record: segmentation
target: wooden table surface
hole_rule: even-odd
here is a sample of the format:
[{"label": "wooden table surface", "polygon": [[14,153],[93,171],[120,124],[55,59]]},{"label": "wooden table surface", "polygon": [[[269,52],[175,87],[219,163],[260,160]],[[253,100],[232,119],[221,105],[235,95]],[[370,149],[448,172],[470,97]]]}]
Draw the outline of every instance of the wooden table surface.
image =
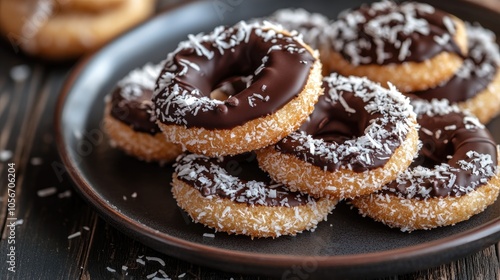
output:
[{"label": "wooden table surface", "polygon": [[[73,190],[72,182],[65,174],[61,176],[62,165],[54,141],[53,116],[59,91],[73,63],[53,64],[27,57],[14,51],[8,43],[0,43],[0,222],[2,238],[0,248],[0,279],[148,279],[167,276],[173,279],[268,279],[268,277],[243,275],[203,267],[164,255],[135,241],[112,227],[100,218]],[[447,264],[403,275],[395,275],[383,279],[500,279],[500,243],[466,257]],[[16,174],[15,205],[8,205],[8,173]],[[15,240],[15,272],[8,271],[9,248],[11,240]],[[13,238],[9,226],[13,221],[16,225]],[[10,206],[15,206],[12,213],[8,211]],[[489,0],[494,4],[499,0]]]}]

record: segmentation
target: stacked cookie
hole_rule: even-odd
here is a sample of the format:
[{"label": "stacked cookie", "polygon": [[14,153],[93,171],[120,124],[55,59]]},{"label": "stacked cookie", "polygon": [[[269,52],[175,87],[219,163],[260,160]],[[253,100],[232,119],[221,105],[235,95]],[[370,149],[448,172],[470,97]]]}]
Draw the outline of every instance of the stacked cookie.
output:
[{"label": "stacked cookie", "polygon": [[[308,14],[303,10],[283,10],[263,21],[241,22],[231,27],[218,27],[209,34],[190,35],[159,65],[148,65],[124,77],[108,100],[105,118],[109,135],[117,145],[129,153],[146,160],[169,161],[182,149],[184,153],[177,157],[172,182],[172,192],[177,202],[194,220],[219,231],[256,237],[277,237],[314,229],[342,199],[352,201],[362,214],[403,230],[427,229],[456,223],[482,211],[496,199],[500,190],[497,147],[491,136],[478,119],[446,101],[411,99],[400,93],[398,86],[407,93],[441,86],[467,63],[467,32],[468,28],[457,18],[426,5],[413,3],[396,4],[384,1],[344,13],[333,24],[317,14],[311,24],[307,22]],[[438,46],[429,55],[414,44],[421,41],[431,46],[429,40],[419,40],[428,35]],[[422,70],[413,77],[400,77],[397,72]],[[428,55],[424,61],[411,61],[420,51]],[[146,145],[136,134],[148,134],[148,141],[157,140]],[[146,154],[139,154],[136,146],[148,147]],[[370,39],[363,34],[376,35],[375,28],[382,37]],[[154,157],[167,149],[168,157]],[[378,77],[356,77],[370,74],[379,73]],[[286,29],[269,21],[282,22]],[[387,88],[371,80],[383,81]],[[141,115],[141,121],[134,121],[135,115]],[[324,77],[326,70],[335,72]],[[398,23],[406,24],[399,30]],[[388,51],[397,51],[396,57]]]}]

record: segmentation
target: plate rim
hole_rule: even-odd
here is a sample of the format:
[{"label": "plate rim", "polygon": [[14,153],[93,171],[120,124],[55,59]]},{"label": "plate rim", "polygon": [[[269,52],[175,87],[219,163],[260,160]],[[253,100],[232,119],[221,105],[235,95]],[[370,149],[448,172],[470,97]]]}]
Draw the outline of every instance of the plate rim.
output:
[{"label": "plate rim", "polygon": [[[442,253],[450,253],[449,249],[460,247],[466,248],[457,253],[453,254],[444,261],[431,262],[435,265],[454,260],[479,250],[500,241],[500,216],[481,225],[457,234],[416,245],[382,251],[357,254],[325,256],[270,254],[225,249],[203,244],[191,242],[156,230],[139,222],[115,209],[112,205],[96,192],[79,169],[78,163],[71,158],[69,149],[71,149],[64,136],[63,113],[67,99],[71,95],[73,87],[81,74],[91,61],[105,48],[112,45],[117,39],[127,36],[141,28],[147,27],[150,22],[161,17],[165,17],[172,11],[207,1],[188,0],[172,6],[123,34],[101,48],[81,59],[69,73],[59,93],[55,109],[53,122],[55,133],[55,141],[59,156],[69,175],[76,190],[99,214],[106,221],[117,227],[120,231],[150,247],[152,243],[165,245],[175,250],[168,252],[152,247],[158,251],[187,261],[222,269],[227,270],[226,264],[236,264],[248,267],[234,267],[235,272],[251,272],[253,268],[277,269],[281,270],[304,264],[304,262],[314,262],[320,272],[336,269],[365,266],[377,266],[396,261],[397,265],[416,258],[423,259]],[[391,273],[400,272],[407,272],[428,267],[424,265],[416,265],[410,270],[399,267],[392,267]],[[500,16],[500,13],[474,2],[459,0],[466,4],[495,13]],[[222,265],[215,263],[206,263],[210,260],[223,261]]]}]

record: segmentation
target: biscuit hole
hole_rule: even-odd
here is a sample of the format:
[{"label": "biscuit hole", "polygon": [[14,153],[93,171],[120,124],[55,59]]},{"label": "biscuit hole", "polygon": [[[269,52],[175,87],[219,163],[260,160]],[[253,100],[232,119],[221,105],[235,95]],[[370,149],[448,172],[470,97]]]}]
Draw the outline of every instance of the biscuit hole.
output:
[{"label": "biscuit hole", "polygon": [[210,93],[210,98],[213,99],[223,101],[227,100],[230,96],[227,92],[222,89],[222,87],[218,87],[220,88],[217,88]]},{"label": "biscuit hole", "polygon": [[230,97],[242,91],[247,88],[246,84],[247,83],[243,81],[243,77],[234,77],[227,79],[217,85],[217,86],[210,94],[210,98],[218,100],[223,101],[227,100]]}]

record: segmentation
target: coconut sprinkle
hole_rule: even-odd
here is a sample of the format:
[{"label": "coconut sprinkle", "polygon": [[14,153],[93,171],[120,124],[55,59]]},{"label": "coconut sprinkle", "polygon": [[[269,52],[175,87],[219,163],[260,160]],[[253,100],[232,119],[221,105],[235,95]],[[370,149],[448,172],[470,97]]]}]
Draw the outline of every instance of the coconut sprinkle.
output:
[{"label": "coconut sprinkle", "polygon": [[164,267],[165,265],[164,259],[163,261],[161,258],[156,257],[152,257],[146,256],[146,260],[150,261],[154,261],[157,262]]},{"label": "coconut sprinkle", "polygon": [[18,65],[11,68],[10,72],[10,76],[13,81],[20,83],[20,82],[24,82],[29,76],[31,71],[29,66],[27,65]]},{"label": "coconut sprinkle", "polygon": [[0,153],[0,160],[1,162],[5,162],[12,158],[13,154],[12,151],[8,150],[1,150]]},{"label": "coconut sprinkle", "polygon": [[205,233],[204,232],[203,237],[210,238],[215,238],[215,234],[211,233]]},{"label": "coconut sprinkle", "polygon": [[42,164],[43,164],[43,159],[39,157],[34,157],[30,159],[30,164],[34,166],[38,166]]},{"label": "coconut sprinkle", "polygon": [[116,271],[116,270],[110,267],[106,267],[107,271],[112,272],[110,273],[115,273]]},{"label": "coconut sprinkle", "polygon": [[67,190],[58,194],[58,198],[63,199],[61,198],[66,198],[71,197],[72,194],[70,190]]},{"label": "coconut sprinkle", "polygon": [[50,196],[58,192],[56,187],[50,187],[48,188],[42,189],[37,191],[37,195],[40,197],[45,197]]},{"label": "coconut sprinkle", "polygon": [[72,234],[67,237],[68,240],[81,236],[81,232],[79,231],[77,232],[76,232]]}]

